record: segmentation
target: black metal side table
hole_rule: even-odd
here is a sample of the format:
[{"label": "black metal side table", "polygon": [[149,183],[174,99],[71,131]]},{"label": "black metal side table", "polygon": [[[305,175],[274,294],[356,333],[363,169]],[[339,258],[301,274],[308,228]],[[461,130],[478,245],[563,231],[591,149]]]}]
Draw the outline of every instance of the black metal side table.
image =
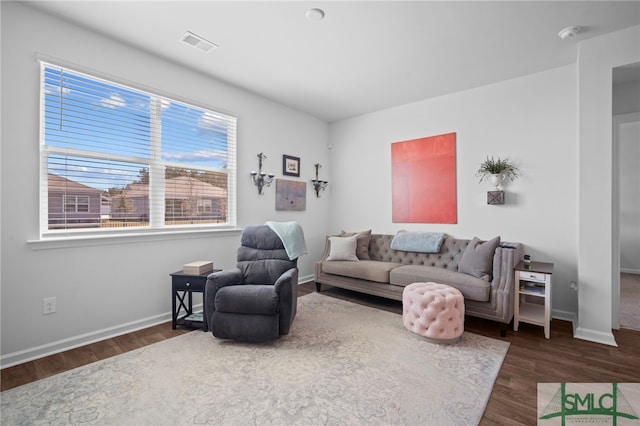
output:
[{"label": "black metal side table", "polygon": [[[172,280],[172,288],[171,292],[172,298],[172,329],[176,329],[177,325],[184,325],[189,327],[200,328],[204,331],[208,331],[208,327],[207,322],[204,318],[205,306],[204,291],[208,275],[214,272],[220,271],[220,269],[214,269],[213,271],[199,275],[192,275],[183,273],[183,271],[178,271],[171,274]],[[198,292],[203,294],[203,312],[201,315],[193,312],[192,292]],[[183,309],[185,314],[180,316]]]}]

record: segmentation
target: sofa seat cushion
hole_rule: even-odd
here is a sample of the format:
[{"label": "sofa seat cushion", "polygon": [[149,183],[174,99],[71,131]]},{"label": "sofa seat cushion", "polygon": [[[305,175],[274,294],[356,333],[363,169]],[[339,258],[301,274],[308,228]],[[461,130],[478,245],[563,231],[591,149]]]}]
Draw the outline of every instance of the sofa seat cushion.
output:
[{"label": "sofa seat cushion", "polygon": [[419,265],[405,265],[394,268],[390,273],[390,283],[395,285],[406,286],[415,282],[434,282],[448,285],[457,289],[462,293],[465,299],[484,302],[489,301],[491,285],[491,283],[475,277],[465,274],[438,267],[425,266]]},{"label": "sofa seat cushion", "polygon": [[326,273],[345,276],[360,279],[384,283],[389,283],[390,271],[403,265],[399,263],[365,260],[360,260],[359,262],[339,261],[326,261],[322,263],[322,271]]}]

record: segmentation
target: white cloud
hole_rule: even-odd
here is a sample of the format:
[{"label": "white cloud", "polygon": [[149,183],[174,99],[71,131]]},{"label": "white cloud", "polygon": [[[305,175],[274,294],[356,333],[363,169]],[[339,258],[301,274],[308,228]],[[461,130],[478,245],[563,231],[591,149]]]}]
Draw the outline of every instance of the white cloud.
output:
[{"label": "white cloud", "polygon": [[163,153],[163,159],[172,161],[181,162],[193,162],[212,161],[210,160],[219,161],[226,161],[226,154],[216,151],[201,150],[199,151],[184,152],[170,153]]},{"label": "white cloud", "polygon": [[113,109],[126,106],[126,103],[124,99],[119,95],[114,93],[109,98],[101,100],[101,105],[104,107],[108,108]]},{"label": "white cloud", "polygon": [[63,96],[65,96],[72,92],[71,91],[68,87],[62,87],[62,89],[59,85],[45,84],[45,93],[48,94],[53,94],[58,95],[62,92]]},{"label": "white cloud", "polygon": [[222,129],[226,129],[226,120],[220,117],[216,114],[209,112],[204,112],[200,117],[198,121],[198,127],[205,130],[216,130],[218,131]]}]

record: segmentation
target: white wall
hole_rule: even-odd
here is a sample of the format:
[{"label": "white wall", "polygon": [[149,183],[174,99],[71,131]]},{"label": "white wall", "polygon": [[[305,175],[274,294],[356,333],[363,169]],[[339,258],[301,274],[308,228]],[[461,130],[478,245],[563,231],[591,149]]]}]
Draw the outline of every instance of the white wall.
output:
[{"label": "white wall", "polygon": [[614,221],[611,202],[613,197],[612,98],[612,68],[640,61],[640,25],[631,28],[580,42],[578,54],[579,96],[578,100],[579,136],[579,211],[578,215],[579,233],[579,324],[575,336],[585,339],[615,345],[615,340],[611,331],[615,313],[613,296],[619,284],[618,270],[612,266],[620,261],[613,246],[618,244],[613,235]]},{"label": "white wall", "polygon": [[[298,221],[304,228],[309,254],[302,257],[299,263],[301,277],[308,279],[313,276],[313,262],[320,257],[328,224],[330,187],[323,198],[316,198],[308,183],[306,212],[275,212],[275,187],[267,188],[264,196],[258,196],[255,186],[249,181],[249,171],[257,168],[256,155],[262,151],[269,156],[264,166],[282,179],[281,160],[283,154],[301,157],[301,182],[313,178],[313,164],[320,161],[325,167],[321,170],[329,176],[328,123],[202,75],[41,13],[19,3],[2,2],[2,134],[1,293],[1,345],[2,367],[53,351],[170,319],[170,274],[189,260],[212,259],[219,268],[233,267],[240,234],[199,234],[168,239],[122,240],[118,243],[47,249],[26,242],[38,238],[38,179],[39,65],[36,54],[43,54],[172,95],[238,115],[238,225],[261,224],[267,220]],[[57,313],[43,317],[41,300],[46,297],[57,297]]]},{"label": "white wall", "polygon": [[[569,282],[577,280],[577,149],[576,66],[572,65],[438,98],[427,100],[334,123],[331,127],[332,199],[331,231],[373,229],[373,233],[394,233],[400,229],[443,231],[460,238],[477,237],[487,239],[499,235],[506,241],[522,242],[533,259],[554,263],[553,288],[553,315],[570,319],[577,310],[577,295],[569,289]],[[391,175],[390,144],[394,142],[456,131],[458,223],[453,225],[391,223]],[[522,173],[521,178],[506,185],[506,205],[486,205],[486,192],[492,187],[487,183],[479,184],[474,175],[479,165],[489,155],[508,157],[516,162]]]}]

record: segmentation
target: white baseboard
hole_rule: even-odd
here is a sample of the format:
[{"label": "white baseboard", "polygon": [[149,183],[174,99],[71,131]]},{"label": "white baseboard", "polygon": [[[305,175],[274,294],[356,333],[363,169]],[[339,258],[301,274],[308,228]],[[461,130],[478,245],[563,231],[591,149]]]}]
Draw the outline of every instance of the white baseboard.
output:
[{"label": "white baseboard", "polygon": [[636,274],[640,274],[640,270],[634,269],[632,269],[620,268],[620,272],[623,273]]},{"label": "white baseboard", "polygon": [[618,346],[615,340],[614,335],[610,332],[603,332],[594,330],[586,329],[578,326],[574,334],[574,338],[578,338],[584,340],[590,341],[616,347]]},{"label": "white baseboard", "polygon": [[[26,362],[41,358],[107,339],[115,337],[153,326],[166,322],[171,321],[171,313],[167,313],[158,315],[84,334],[64,339],[39,346],[18,351],[0,356],[0,369],[2,369]],[[315,277],[313,274],[299,277],[298,283],[301,284],[314,281]],[[202,310],[202,304],[194,305],[194,310]]]},{"label": "white baseboard", "polygon": [[169,321],[171,321],[171,313],[168,312],[164,314],[157,315],[131,322],[64,339],[35,347],[22,350],[0,356],[0,368],[2,369],[72,349],[146,328]]},{"label": "white baseboard", "polygon": [[315,275],[313,274],[309,275],[308,275],[301,277],[299,277],[298,282],[299,285],[302,284],[309,282],[313,282],[315,279]]}]

